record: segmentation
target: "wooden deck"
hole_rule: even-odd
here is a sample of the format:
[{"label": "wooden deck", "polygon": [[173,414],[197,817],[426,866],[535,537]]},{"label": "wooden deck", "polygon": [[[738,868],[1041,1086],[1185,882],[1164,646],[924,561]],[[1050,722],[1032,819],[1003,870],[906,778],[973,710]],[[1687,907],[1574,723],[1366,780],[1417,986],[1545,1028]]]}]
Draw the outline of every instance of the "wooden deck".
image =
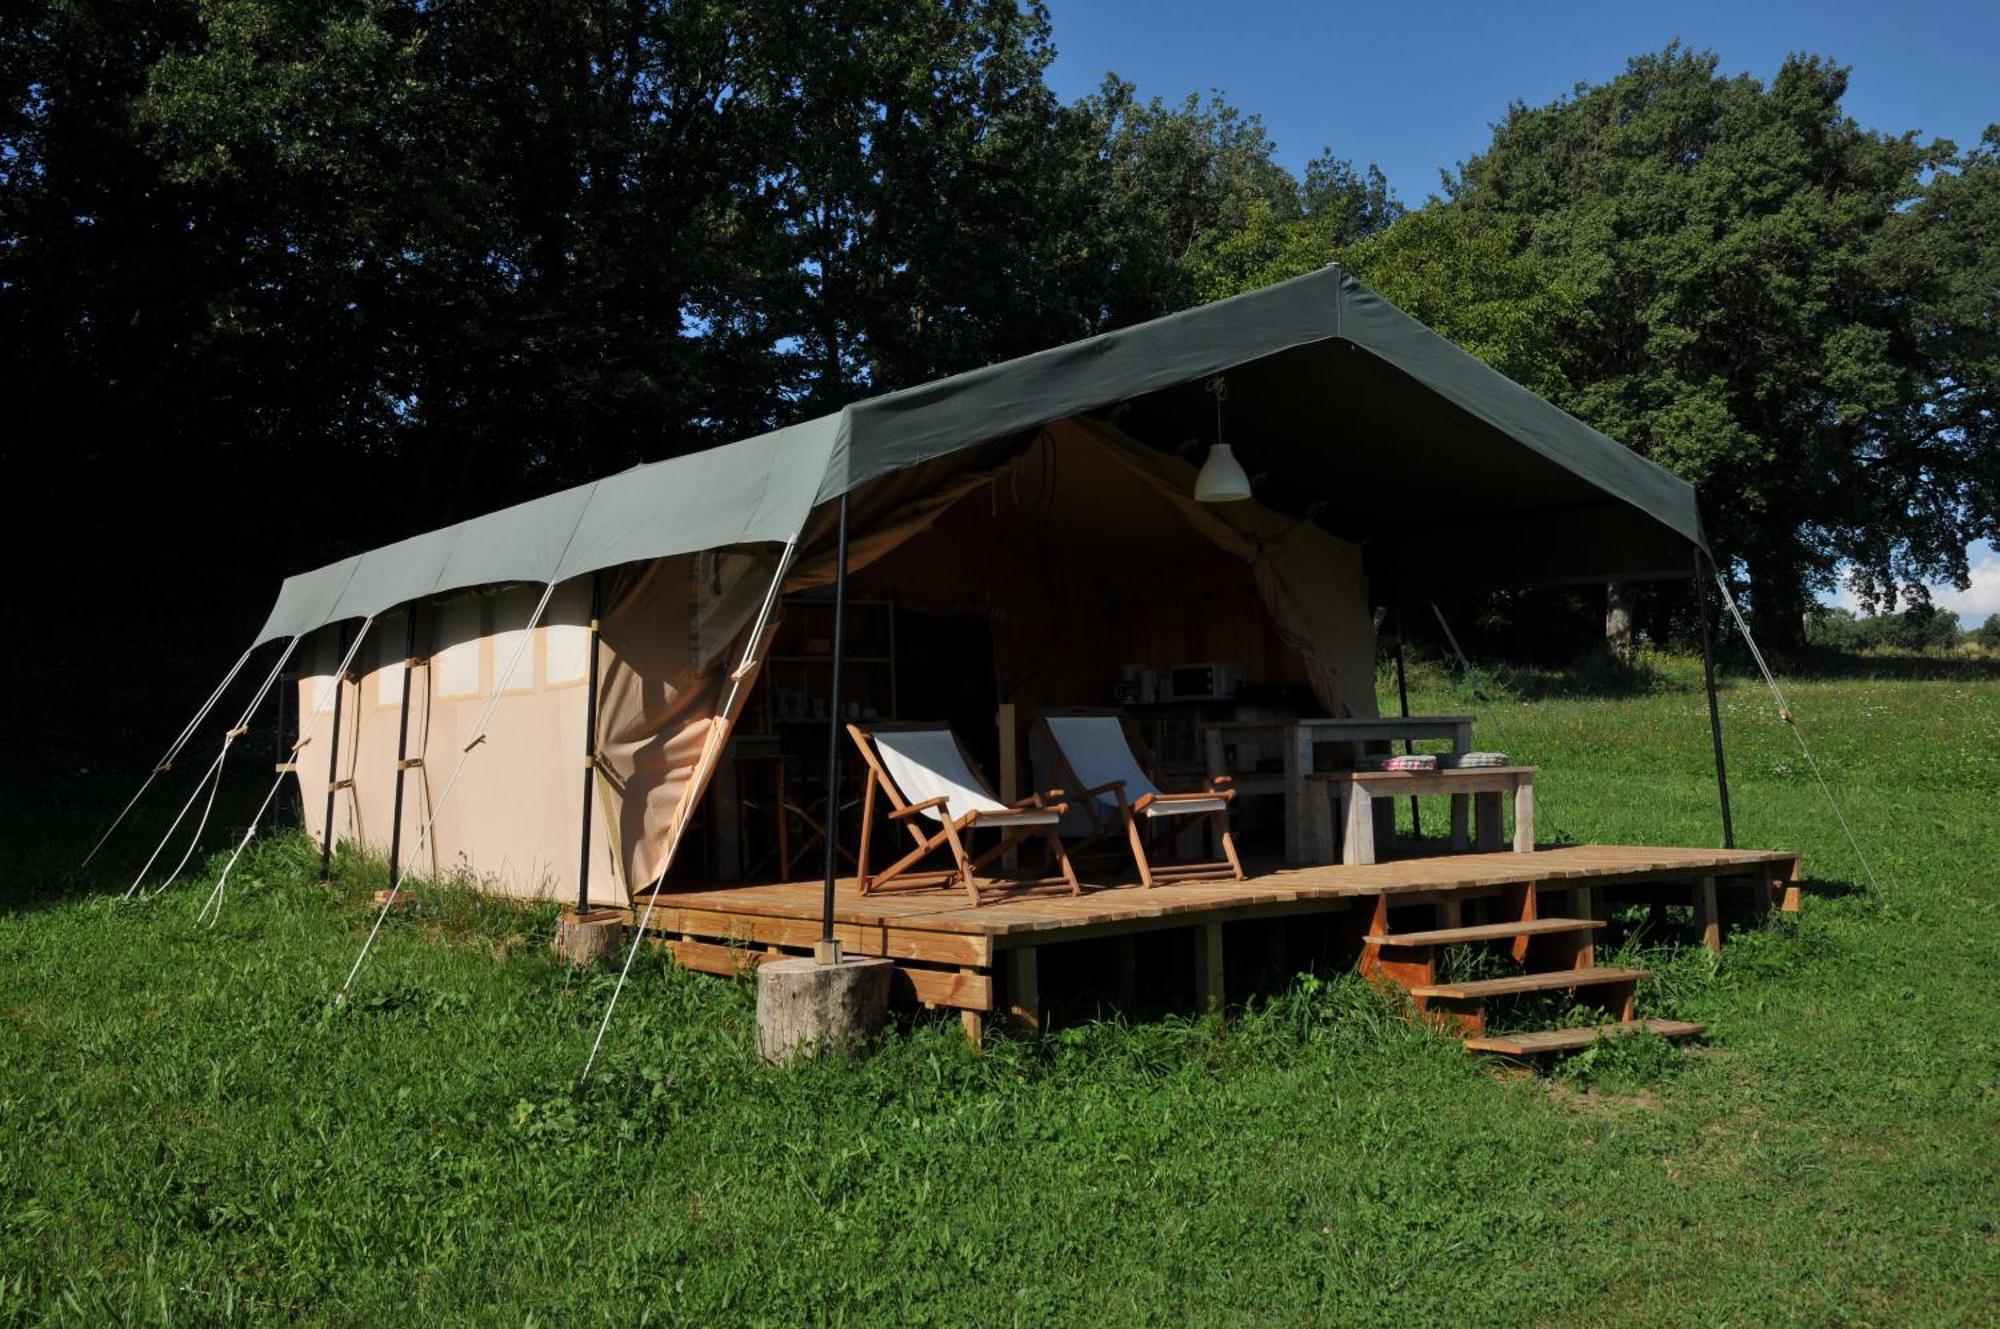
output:
[{"label": "wooden deck", "polygon": [[[1200,929],[1195,975],[1200,998],[1219,1002],[1224,994],[1222,929],[1231,923],[1350,911],[1357,901],[1367,902],[1355,934],[1358,943],[1379,901],[1397,906],[1436,903],[1445,925],[1456,925],[1461,903],[1528,889],[1562,897],[1579,917],[1600,917],[1609,891],[1657,888],[1657,898],[1692,904],[1705,941],[1719,947],[1726,917],[1765,911],[1777,895],[1791,902],[1798,856],[1779,851],[1585,845],[1516,852],[1453,854],[1369,864],[1273,867],[1236,882],[1088,886],[1080,897],[1043,887],[972,908],[958,890],[937,889],[862,896],[851,877],[836,884],[836,934],[846,952],[895,959],[907,993],[923,1004],[966,1011],[968,1032],[977,1035],[982,1015],[1001,1008],[1003,972],[1005,1007],[1030,1023],[1039,1020],[1035,954],[1040,947],[1168,929]],[[648,926],[687,968],[730,975],[770,958],[808,953],[819,936],[822,882],[803,882],[660,892]]]}]

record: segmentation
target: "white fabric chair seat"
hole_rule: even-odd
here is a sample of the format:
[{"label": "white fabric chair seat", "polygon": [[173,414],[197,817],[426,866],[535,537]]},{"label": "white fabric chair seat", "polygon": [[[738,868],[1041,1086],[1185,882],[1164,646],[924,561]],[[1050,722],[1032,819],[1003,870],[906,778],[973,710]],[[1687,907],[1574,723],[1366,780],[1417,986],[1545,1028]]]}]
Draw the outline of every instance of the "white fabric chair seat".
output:
[{"label": "white fabric chair seat", "polygon": [[920,815],[942,824],[945,812],[955,822],[974,810],[982,812],[981,825],[1040,824],[1036,821],[1009,822],[1008,817],[1023,816],[1054,822],[1057,814],[1032,809],[1016,813],[991,795],[978,775],[971,769],[950,729],[881,729],[870,734],[887,771],[908,802],[915,805],[942,796],[946,801],[941,808],[928,808]]},{"label": "white fabric chair seat", "polygon": [[1142,815],[1149,817],[1164,817],[1221,811],[1228,807],[1227,801],[1219,797],[1205,797],[1197,799],[1177,799],[1170,801],[1157,801],[1147,806]]},{"label": "white fabric chair seat", "polygon": [[[981,827],[1010,827],[1057,824],[1061,819],[1059,814],[1051,810],[1031,808],[990,814],[982,811],[976,824]],[[954,820],[963,814],[954,813]]]},{"label": "white fabric chair seat", "polygon": [[[1095,789],[1115,782],[1123,784],[1125,800],[1129,804],[1150,793],[1162,793],[1140,767],[1117,716],[1050,716],[1045,718],[1048,730],[1082,789]],[[1101,805],[1115,809],[1118,801],[1116,792],[1107,790],[1094,798]]]}]

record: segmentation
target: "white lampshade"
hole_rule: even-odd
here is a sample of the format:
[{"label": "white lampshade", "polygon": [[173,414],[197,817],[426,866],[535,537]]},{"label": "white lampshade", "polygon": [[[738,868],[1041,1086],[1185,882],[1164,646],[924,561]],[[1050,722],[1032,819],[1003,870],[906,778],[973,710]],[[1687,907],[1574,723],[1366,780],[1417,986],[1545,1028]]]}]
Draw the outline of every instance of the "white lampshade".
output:
[{"label": "white lampshade", "polygon": [[1251,498],[1251,488],[1248,476],[1234,457],[1230,445],[1218,443],[1212,446],[1196,480],[1193,494],[1198,502],[1219,503],[1243,500]]}]

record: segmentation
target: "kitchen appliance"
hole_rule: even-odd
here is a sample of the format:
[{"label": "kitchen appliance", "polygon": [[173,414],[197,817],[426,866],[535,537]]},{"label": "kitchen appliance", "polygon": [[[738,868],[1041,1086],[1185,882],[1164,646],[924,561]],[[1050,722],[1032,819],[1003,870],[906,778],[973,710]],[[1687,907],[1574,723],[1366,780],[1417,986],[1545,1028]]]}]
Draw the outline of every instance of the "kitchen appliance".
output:
[{"label": "kitchen appliance", "polygon": [[1218,662],[1198,662],[1178,665],[1169,670],[1168,685],[1170,699],[1174,701],[1199,701],[1225,700],[1233,697],[1243,680],[1244,667],[1241,663]]}]

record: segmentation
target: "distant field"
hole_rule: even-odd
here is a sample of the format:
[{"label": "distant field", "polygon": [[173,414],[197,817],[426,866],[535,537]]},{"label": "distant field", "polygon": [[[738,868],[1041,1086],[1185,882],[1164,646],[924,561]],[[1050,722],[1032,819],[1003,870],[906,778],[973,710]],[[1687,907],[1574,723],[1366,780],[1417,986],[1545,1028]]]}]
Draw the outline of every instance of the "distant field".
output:
[{"label": "distant field", "polygon": [[[386,927],[351,1005],[329,1003],[366,928],[370,865],[345,861],[333,886],[316,885],[312,849],[289,835],[266,841],[237,876],[219,928],[194,926],[205,878],[136,907],[51,886],[128,785],[66,776],[19,781],[0,811],[18,872],[0,912],[0,1323],[487,1323],[1306,1324],[1971,1324],[2000,1319],[2000,672],[1940,665],[1925,680],[1865,675],[1791,684],[1792,701],[1880,879],[1871,891],[1760,684],[1733,678],[1723,698],[1741,843],[1802,849],[1812,893],[1802,916],[1735,939],[1723,957],[1654,946],[1646,1012],[1707,1021],[1710,1040],[1685,1057],[1650,1041],[1580,1059],[1553,1079],[1502,1078],[1344,974],[1310,975],[1217,1021],[1173,1014],[1071,1023],[1036,1042],[996,1035],[974,1056],[948,1020],[900,1027],[874,1059],[773,1072],[755,1063],[751,987],[641,961],[590,1091],[571,1090],[611,980],[567,975],[546,954],[550,914],[432,890],[427,913]],[[1543,838],[1707,845],[1718,834],[1704,707],[1693,667],[1671,659],[1624,695],[1566,696],[1566,679],[1522,674],[1490,705],[1433,671],[1416,678],[1416,710],[1477,710],[1481,742],[1538,763]],[[143,846],[132,838],[98,884],[121,890]]]}]

